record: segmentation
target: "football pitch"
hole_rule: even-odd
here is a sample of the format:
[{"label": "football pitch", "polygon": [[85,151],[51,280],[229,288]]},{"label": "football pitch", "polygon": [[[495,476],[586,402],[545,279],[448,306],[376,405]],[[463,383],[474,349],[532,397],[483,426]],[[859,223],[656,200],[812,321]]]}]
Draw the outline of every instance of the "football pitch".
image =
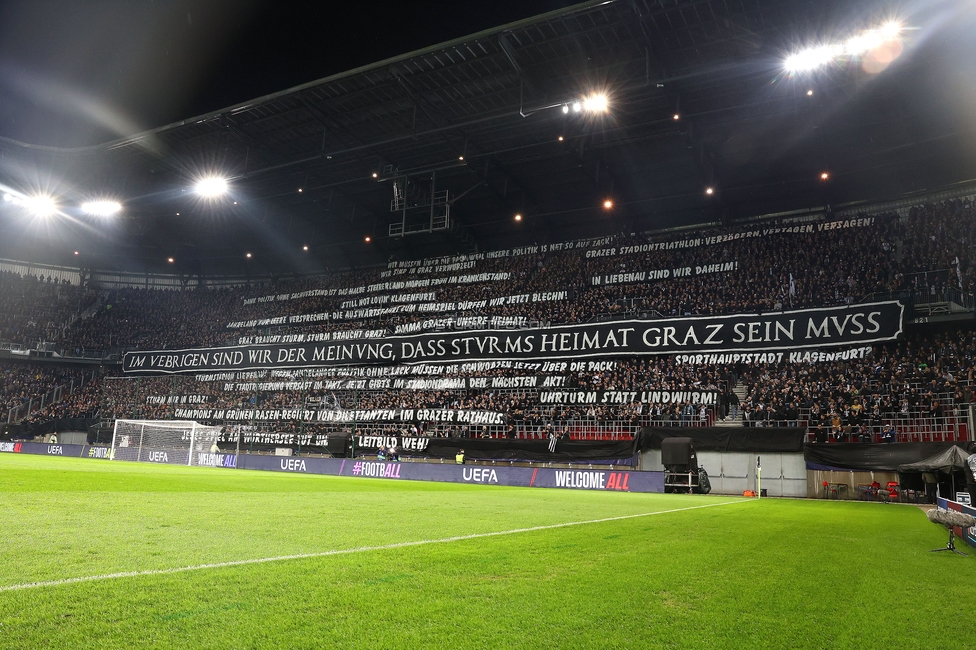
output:
[{"label": "football pitch", "polygon": [[961,544],[968,557],[927,551],[946,545],[947,532],[928,522],[920,509],[907,505],[536,489],[333,477],[0,454],[0,648],[239,648],[696,647],[859,648],[972,647],[972,634],[955,632],[958,613],[970,611],[976,567],[973,550]]}]

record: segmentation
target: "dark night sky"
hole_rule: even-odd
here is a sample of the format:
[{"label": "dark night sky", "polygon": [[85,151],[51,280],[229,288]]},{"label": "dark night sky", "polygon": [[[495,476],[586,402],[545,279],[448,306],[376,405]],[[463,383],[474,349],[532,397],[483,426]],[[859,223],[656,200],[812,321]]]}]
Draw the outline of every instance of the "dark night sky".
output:
[{"label": "dark night sky", "polygon": [[97,143],[194,116],[423,47],[573,4],[573,0],[529,0],[498,2],[286,2],[270,0],[93,0],[81,3],[52,0],[17,0],[0,3],[0,136],[35,144],[75,146]]}]

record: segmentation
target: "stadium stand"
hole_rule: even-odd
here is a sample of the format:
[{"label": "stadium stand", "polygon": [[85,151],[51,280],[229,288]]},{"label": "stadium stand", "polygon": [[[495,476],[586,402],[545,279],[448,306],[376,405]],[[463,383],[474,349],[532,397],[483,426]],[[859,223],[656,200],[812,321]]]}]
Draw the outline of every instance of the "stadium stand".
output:
[{"label": "stadium stand", "polygon": [[[971,310],[975,263],[973,202],[965,198],[916,206],[901,215],[889,212],[826,222],[768,223],[663,236],[654,233],[539,246],[525,250],[433,260],[391,260],[387,266],[226,288],[164,289],[81,287],[4,273],[0,281],[5,347],[29,346],[40,338],[58,345],[66,357],[95,353],[111,360],[128,349],[173,349],[281,340],[310,340],[483,327],[514,328],[623,319],[775,311],[895,298],[913,306],[950,302]],[[834,361],[696,365],[671,357],[618,359],[595,370],[544,372],[531,364],[480,364],[446,373],[436,367],[402,368],[403,385],[363,380],[362,368],[251,372],[245,381],[202,376],[112,377],[114,370],[68,397],[49,395],[52,386],[81,381],[69,372],[7,362],[7,422],[64,417],[182,418],[194,407],[260,414],[228,422],[273,440],[352,430],[405,435],[536,438],[564,435],[574,439],[628,439],[646,425],[707,426],[714,424],[805,427],[811,441],[951,440],[966,436],[966,410],[971,401],[973,333],[965,327],[938,333],[913,331],[895,345],[877,345],[856,358]],[[482,423],[400,422],[309,422],[286,414],[314,408],[360,411],[391,409],[457,409],[499,415]],[[623,403],[561,403],[545,395],[557,391],[637,391]],[[44,408],[23,410],[23,405],[48,394]],[[485,385],[471,386],[470,379],[487,379]]]}]

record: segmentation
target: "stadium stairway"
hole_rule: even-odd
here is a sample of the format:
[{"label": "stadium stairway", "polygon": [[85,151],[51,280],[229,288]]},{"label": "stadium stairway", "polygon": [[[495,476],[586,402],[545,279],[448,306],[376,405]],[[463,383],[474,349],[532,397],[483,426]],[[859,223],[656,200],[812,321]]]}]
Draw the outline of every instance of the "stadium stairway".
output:
[{"label": "stadium stairway", "polygon": [[[722,419],[716,419],[713,426],[728,427],[739,427],[743,426],[743,417],[740,409],[735,418],[728,416]],[[739,399],[740,406],[746,402],[747,388],[740,382],[733,387],[732,391]]]}]

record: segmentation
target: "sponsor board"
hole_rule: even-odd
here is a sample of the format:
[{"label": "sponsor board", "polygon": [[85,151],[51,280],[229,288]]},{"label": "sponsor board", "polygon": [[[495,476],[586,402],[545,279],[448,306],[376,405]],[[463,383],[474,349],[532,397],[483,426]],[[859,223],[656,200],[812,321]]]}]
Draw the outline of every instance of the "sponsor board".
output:
[{"label": "sponsor board", "polygon": [[196,464],[200,466],[236,468],[236,463],[237,457],[233,454],[211,453],[198,453],[196,459]]},{"label": "sponsor board", "polygon": [[[653,472],[612,469],[590,469],[586,470],[412,462],[405,463],[331,458],[309,458],[243,454],[212,454],[198,453],[196,464],[201,466],[250,469],[396,480],[411,480],[494,485],[589,490],[604,490],[638,492],[664,492],[664,472]],[[42,454],[59,453],[50,451],[50,447],[60,447],[60,454],[91,458],[109,458],[108,448],[85,445],[50,445],[46,444],[1,442],[0,452]],[[147,462],[184,464],[187,457],[165,451],[146,451],[141,460]]]},{"label": "sponsor board", "polygon": [[20,442],[0,442],[0,452],[68,456],[85,456],[90,446],[88,445],[59,444]]},{"label": "sponsor board", "polygon": [[[490,485],[639,492],[664,492],[664,472],[654,472],[608,469],[580,470],[502,466],[464,465],[441,463],[407,463],[344,459],[305,459],[306,472],[366,478],[431,481]],[[242,468],[278,471],[296,471],[281,467],[283,461],[266,456],[241,455],[240,464]]]}]

